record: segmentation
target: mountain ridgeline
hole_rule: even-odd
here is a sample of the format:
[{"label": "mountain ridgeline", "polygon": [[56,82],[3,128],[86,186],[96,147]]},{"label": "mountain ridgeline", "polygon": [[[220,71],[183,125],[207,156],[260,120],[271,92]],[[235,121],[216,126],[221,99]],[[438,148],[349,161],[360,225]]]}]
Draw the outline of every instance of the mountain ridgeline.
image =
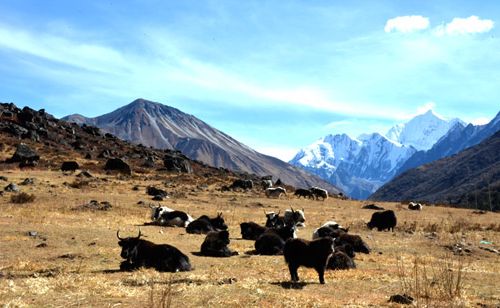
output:
[{"label": "mountain ridgeline", "polygon": [[453,127],[457,125],[464,125],[459,119],[446,120],[430,111],[415,117],[406,123],[397,125],[390,129],[385,136],[378,133],[364,134],[355,139],[345,134],[328,136],[299,151],[290,163],[318,175],[324,179],[344,190],[349,196],[359,199],[366,199],[381,186],[393,178],[407,161],[419,150],[426,151]]},{"label": "mountain ridgeline", "polygon": [[369,199],[383,201],[395,201],[414,200],[489,210],[500,211],[500,131],[497,131],[494,135],[474,146],[466,149],[454,155],[418,167],[405,172],[383,186],[372,195]]},{"label": "mountain ridgeline", "polygon": [[178,150],[191,159],[201,161],[212,166],[225,168],[239,172],[254,173],[261,176],[272,175],[275,179],[280,178],[283,182],[298,187],[322,186],[333,193],[340,193],[339,189],[326,181],[299,168],[293,166],[276,158],[259,153],[222,132],[193,116],[185,113],[175,108],[142,99],[137,99],[131,103],[110,113],[90,119],[80,115],[72,115],[62,118],[62,120],[82,124],[93,125],[122,139],[134,143],[161,149],[174,149]]}]

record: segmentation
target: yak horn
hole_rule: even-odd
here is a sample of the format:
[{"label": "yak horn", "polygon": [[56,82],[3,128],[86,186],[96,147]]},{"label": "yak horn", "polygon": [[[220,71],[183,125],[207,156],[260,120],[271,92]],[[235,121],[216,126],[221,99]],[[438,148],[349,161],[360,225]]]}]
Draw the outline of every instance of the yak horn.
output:
[{"label": "yak horn", "polygon": [[116,233],[118,239],[120,240],[124,240],[119,236],[119,228],[117,231],[117,235]]},{"label": "yak horn", "polygon": [[139,233],[137,237],[135,238],[138,239],[140,238],[142,234],[140,228],[139,229]]}]

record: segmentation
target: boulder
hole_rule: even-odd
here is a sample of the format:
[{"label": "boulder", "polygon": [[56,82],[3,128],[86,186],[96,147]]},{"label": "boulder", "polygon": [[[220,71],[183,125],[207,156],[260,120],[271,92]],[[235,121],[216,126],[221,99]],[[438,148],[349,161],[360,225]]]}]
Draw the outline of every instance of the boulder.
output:
[{"label": "boulder", "polygon": [[14,155],[7,161],[12,163],[14,162],[18,162],[23,165],[31,165],[36,164],[36,163],[40,158],[40,156],[32,149],[27,145],[23,143],[20,143],[17,147],[15,152]]},{"label": "boulder", "polygon": [[171,153],[169,153],[165,155],[164,160],[164,167],[165,167],[167,171],[172,171],[182,173],[191,173],[193,172],[192,167],[188,159],[183,155],[179,153],[175,152]]},{"label": "boulder", "polygon": [[132,172],[130,166],[121,159],[119,158],[110,158],[112,159],[108,159],[104,168],[107,171],[116,171],[123,174],[130,175],[131,175]]}]

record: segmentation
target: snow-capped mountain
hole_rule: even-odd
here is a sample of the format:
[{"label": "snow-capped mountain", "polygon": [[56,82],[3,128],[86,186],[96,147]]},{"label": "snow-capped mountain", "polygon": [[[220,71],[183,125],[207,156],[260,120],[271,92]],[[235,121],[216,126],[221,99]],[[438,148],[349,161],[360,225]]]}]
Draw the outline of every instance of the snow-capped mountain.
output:
[{"label": "snow-capped mountain", "polygon": [[377,189],[395,176],[408,159],[418,151],[424,151],[429,149],[452,129],[457,126],[464,126],[464,122],[458,119],[446,120],[430,110],[419,115],[407,122],[396,125],[389,130],[385,136],[378,133],[363,134],[356,138],[352,138],[345,134],[327,136],[299,151],[289,163],[300,167],[319,176],[342,189],[351,197],[361,199],[366,198]]},{"label": "snow-capped mountain", "polygon": [[316,174],[343,190],[351,197],[362,199],[367,197],[387,181],[392,178],[398,169],[416,150],[412,147],[408,147],[393,141],[377,133],[360,136],[358,139],[352,138],[345,134],[335,135],[329,135],[322,139],[299,151],[289,164],[301,167],[308,171]]},{"label": "snow-capped mountain", "polygon": [[430,110],[425,113],[415,117],[408,122],[403,124],[399,124],[391,128],[386,134],[387,138],[407,146],[411,146],[419,151],[424,150],[428,150],[455,125],[458,123],[465,125],[463,121],[456,119],[447,120],[438,115],[431,110]]}]

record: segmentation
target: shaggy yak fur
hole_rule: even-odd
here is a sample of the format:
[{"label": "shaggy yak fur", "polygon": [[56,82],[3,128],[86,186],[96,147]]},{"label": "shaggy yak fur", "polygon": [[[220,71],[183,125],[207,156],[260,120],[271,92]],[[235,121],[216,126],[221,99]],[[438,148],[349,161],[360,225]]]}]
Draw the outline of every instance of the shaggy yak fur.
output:
[{"label": "shaggy yak fur", "polygon": [[208,233],[204,241],[201,246],[201,250],[199,254],[203,256],[218,257],[229,257],[234,255],[238,255],[238,253],[232,251],[227,247],[230,242],[229,235],[229,231],[223,230],[225,231],[212,231]]},{"label": "shaggy yak fur", "polygon": [[204,215],[191,222],[186,228],[186,233],[202,234],[206,234],[211,231],[216,231],[227,230],[227,226],[222,215],[222,213],[218,213],[217,217],[213,218],[209,218],[208,216]]},{"label": "shaggy yak fur", "polygon": [[166,272],[191,271],[191,265],[188,257],[175,247],[167,244],[162,244],[158,245],[146,240],[140,239],[141,235],[140,231],[138,237],[131,237],[123,238],[119,237],[119,231],[117,231],[117,236],[119,240],[118,244],[122,248],[121,257],[126,260],[120,264],[120,270],[125,271],[129,271],[137,269],[141,267],[153,268],[161,272]]},{"label": "shaggy yak fur", "polygon": [[318,272],[320,284],[324,284],[324,273],[330,259],[334,251],[334,240],[328,236],[311,241],[300,239],[291,239],[286,242],[283,252],[285,260],[288,265],[292,282],[296,282],[299,280],[298,273],[298,267],[303,266],[313,268]]}]

